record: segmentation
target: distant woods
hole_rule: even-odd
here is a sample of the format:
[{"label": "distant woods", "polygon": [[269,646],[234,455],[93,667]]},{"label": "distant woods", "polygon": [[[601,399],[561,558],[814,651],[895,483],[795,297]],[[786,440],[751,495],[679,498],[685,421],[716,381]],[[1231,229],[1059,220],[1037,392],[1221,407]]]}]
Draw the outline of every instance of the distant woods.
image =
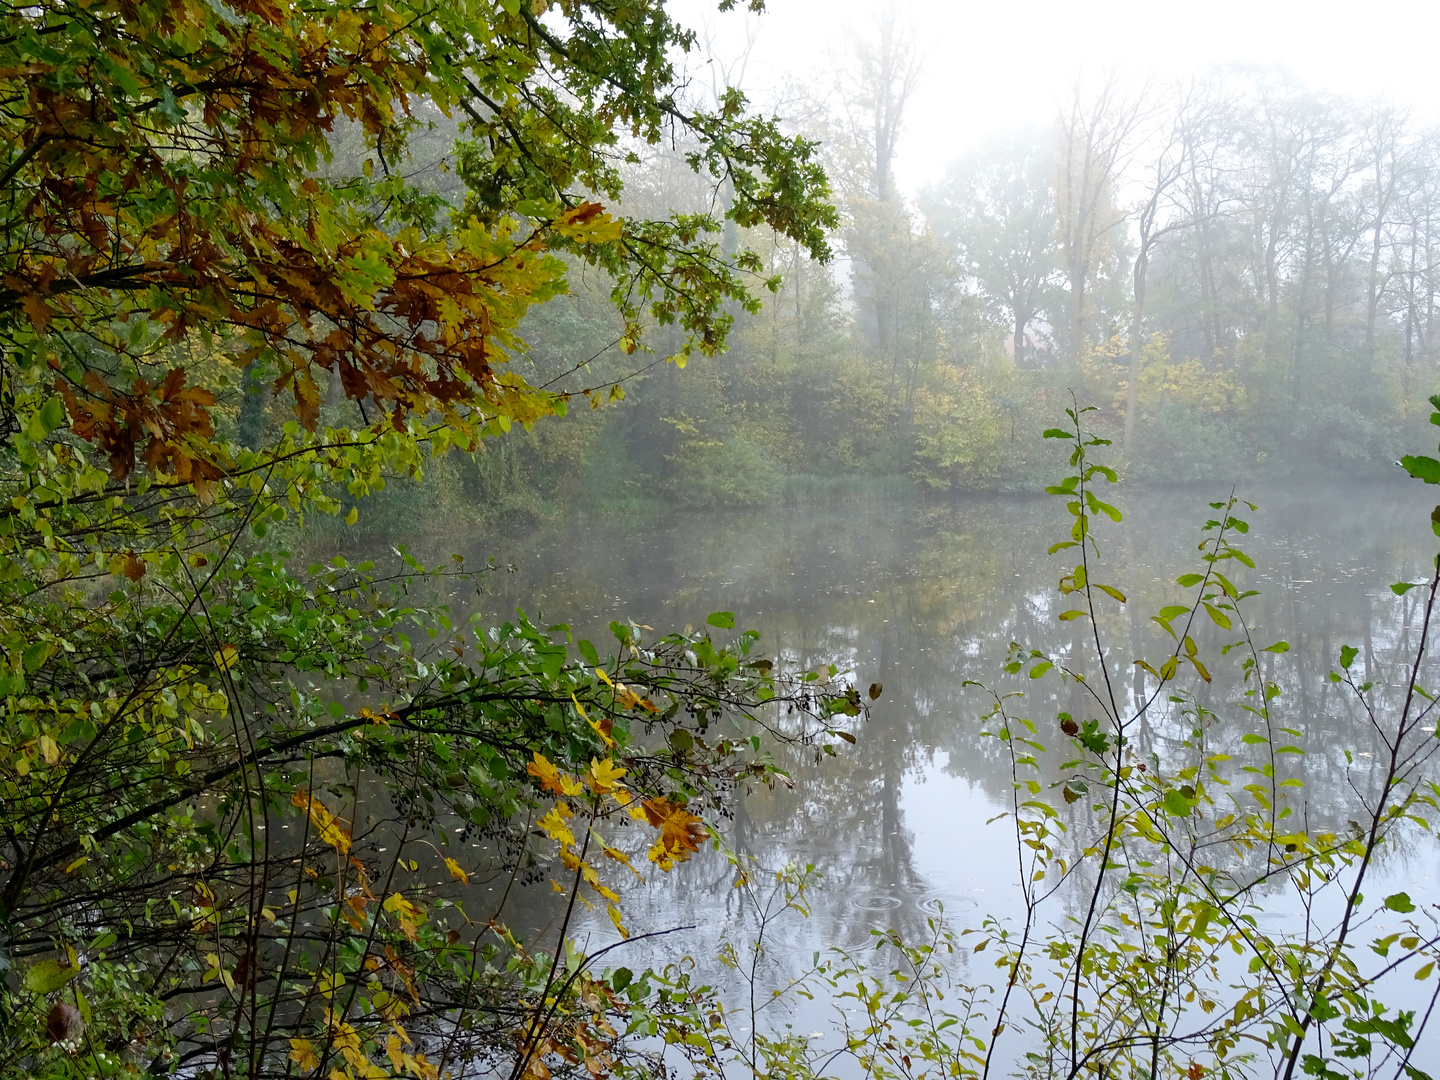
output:
[{"label": "distant woods", "polygon": [[[1034,436],[1073,389],[1102,408],[1100,426],[1118,442],[1129,478],[1146,482],[1290,477],[1303,472],[1381,474],[1423,426],[1440,356],[1440,131],[1418,126],[1400,108],[1317,94],[1277,71],[1220,71],[1182,86],[1134,86],[1115,79],[1079,83],[1046,124],[1006,134],[955,158],[939,181],[914,194],[899,190],[893,167],[907,139],[946,140],[947,132],[906,129],[921,66],[914,34],[885,16],[840,60],[831,86],[792,86],[770,104],[791,129],[819,140],[843,222],[830,239],[838,258],[823,267],[791,243],[747,229],[745,240],[779,282],[755,313],[738,310],[727,355],[695,361],[685,373],[605,346],[621,335],[602,300],[612,285],[598,276],[572,282],[573,295],[530,317],[531,358],[544,375],[600,353],[590,370],[627,381],[628,398],[573,426],[512,437],[505,448],[492,447],[461,485],[471,505],[553,508],[592,498],[601,476],[607,499],[738,505],[866,492],[882,478],[926,491],[1032,489],[1045,468]],[[730,196],[725,179],[699,177],[684,167],[685,145],[636,146],[627,197],[639,212],[703,211]],[[741,61],[710,65],[705,93],[719,100]],[[662,356],[668,341],[663,327],[653,341]]]}]

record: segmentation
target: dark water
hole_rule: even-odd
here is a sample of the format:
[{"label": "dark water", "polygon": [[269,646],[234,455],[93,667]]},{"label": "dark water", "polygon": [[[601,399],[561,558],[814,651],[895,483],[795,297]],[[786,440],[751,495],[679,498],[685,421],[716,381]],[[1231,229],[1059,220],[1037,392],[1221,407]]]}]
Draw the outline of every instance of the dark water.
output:
[{"label": "dark water", "polygon": [[[764,868],[813,863],[825,877],[808,919],[782,919],[773,930],[764,979],[780,985],[825,944],[861,945],[873,928],[894,926],[917,938],[941,907],[956,927],[1016,915],[1015,837],[1007,821],[984,824],[1008,807],[1012,780],[999,742],[982,736],[985,699],[966,679],[1026,693],[1021,709],[1039,725],[1041,741],[1059,742],[1055,712],[1075,707],[1074,686],[1004,676],[1001,669],[1012,641],[1073,657],[1087,648],[1084,625],[1058,623],[1057,580],[1076,560],[1045,551],[1069,529],[1061,500],[974,497],[943,506],[856,506],[681,514],[630,521],[584,521],[482,540],[442,536],[411,545],[431,558],[453,550],[516,565],[515,573],[492,575],[478,604],[487,617],[504,620],[520,604],[538,621],[564,621],[600,644],[610,619],[625,617],[664,632],[726,609],[763,634],[762,647],[800,667],[839,663],[863,687],[879,681],[885,690],[851,748],[818,766],[808,753],[785,758],[794,783],[735,799],[723,828],[729,848]],[[1357,664],[1380,683],[1399,679],[1399,662],[1416,644],[1420,590],[1396,598],[1389,584],[1423,577],[1438,544],[1428,525],[1433,497],[1419,484],[1365,488],[1263,489],[1247,494],[1260,506],[1242,543],[1257,569],[1232,564],[1237,585],[1261,591],[1247,604],[1258,642],[1289,641],[1287,655],[1266,654],[1267,674],[1284,687],[1277,718],[1300,731],[1305,754],[1286,767],[1305,782],[1303,808],[1312,829],[1354,817],[1352,784],[1364,791],[1377,745],[1361,714],[1328,678],[1342,644],[1358,648]],[[1173,579],[1196,567],[1208,502],[1229,492],[1173,491],[1119,497],[1126,522],[1100,530],[1103,569],[1091,575],[1129,594],[1128,610],[1103,624],[1123,696],[1133,693],[1131,658],[1164,656],[1166,639],[1147,615],[1184,595]],[[613,962],[636,966],[693,959],[699,971],[720,979],[714,952],[746,924],[726,858],[708,851],[673,873],[626,886],[623,903],[632,930],[695,929],[618,950]],[[1241,696],[1237,665],[1217,655],[1228,635],[1208,626],[1195,635],[1216,676],[1201,698],[1215,713],[1211,746],[1243,754],[1242,736],[1254,728],[1232,704]],[[1439,873],[1433,841],[1413,841],[1388,855],[1381,874],[1420,897]],[[1140,751],[1172,760],[1193,723],[1177,710],[1155,715],[1139,734]],[[616,939],[602,910],[583,917],[579,935],[593,946]],[[550,907],[540,887],[518,901],[538,931]],[[816,1026],[817,1006],[806,1006],[793,1022]],[[1275,919],[1283,918],[1289,899],[1275,895]]]}]

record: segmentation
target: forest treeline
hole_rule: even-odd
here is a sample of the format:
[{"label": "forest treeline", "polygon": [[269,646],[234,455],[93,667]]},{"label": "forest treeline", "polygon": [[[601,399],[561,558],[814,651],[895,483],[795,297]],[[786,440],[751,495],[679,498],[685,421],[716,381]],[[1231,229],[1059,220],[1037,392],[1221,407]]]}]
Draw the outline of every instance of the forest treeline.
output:
[{"label": "forest treeline", "polygon": [[[843,220],[831,239],[838,258],[824,267],[790,242],[728,224],[722,246],[761,251],[774,288],[755,312],[734,307],[729,352],[677,369],[663,360],[680,336],[657,333],[652,354],[629,353],[603,274],[574,275],[570,293],[528,317],[530,358],[541,382],[581,386],[624,380],[618,398],[580,422],[514,434],[450,469],[443,503],[485,511],[631,507],[643,501],[743,505],[885,491],[1033,490],[1048,467],[1033,435],[1075,394],[1102,407],[1100,426],[1120,444],[1128,477],[1145,483],[1286,478],[1308,472],[1372,476],[1384,472],[1423,426],[1437,370],[1436,301],[1440,283],[1440,130],[1418,126],[1397,106],[1334,98],[1273,70],[1222,70],[1180,87],[1127,86],[1117,79],[1078,86],[1050,125],[1008,134],[953,160],[942,179],[910,198],[896,186],[894,163],[917,73],[916,49],[898,25],[882,23],[829,88],[795,87],[773,106],[789,126],[819,140]],[[672,144],[632,147],[626,207],[646,214],[711,210],[713,190],[684,163],[690,147]],[[731,70],[714,63],[712,95],[719,100]],[[945,131],[908,131],[909,138],[946,139]]]}]

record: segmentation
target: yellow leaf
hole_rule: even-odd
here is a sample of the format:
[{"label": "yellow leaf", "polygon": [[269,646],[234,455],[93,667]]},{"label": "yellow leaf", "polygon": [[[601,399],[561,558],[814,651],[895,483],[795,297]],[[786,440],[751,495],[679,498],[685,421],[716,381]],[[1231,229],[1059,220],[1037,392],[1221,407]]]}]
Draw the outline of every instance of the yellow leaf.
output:
[{"label": "yellow leaf", "polygon": [[319,1060],[309,1040],[302,1038],[292,1038],[290,1042],[291,1048],[289,1056],[289,1060],[299,1066],[302,1071],[311,1071],[318,1067]]},{"label": "yellow leaf", "polygon": [[58,746],[54,738],[49,735],[40,735],[39,744],[40,751],[47,764],[53,765],[57,763],[60,756]]},{"label": "yellow leaf", "polygon": [[591,789],[598,793],[608,792],[620,785],[619,780],[628,772],[625,768],[617,766],[608,756],[603,762],[593,758],[588,778]]},{"label": "yellow leaf", "polygon": [[418,940],[418,924],[423,918],[423,912],[399,893],[392,893],[385,901],[383,907],[398,918],[402,934],[411,942]]},{"label": "yellow leaf", "polygon": [[460,881],[466,885],[469,881],[469,874],[463,870],[455,859],[446,856],[444,861],[452,877]]},{"label": "yellow leaf", "polygon": [[630,934],[628,930],[623,924],[621,920],[621,912],[616,904],[612,903],[608,906],[608,913],[611,920],[614,925],[623,938],[629,938]]},{"label": "yellow leaf", "polygon": [[214,653],[212,659],[216,666],[225,671],[232,670],[238,661],[238,649],[232,644],[227,644]]},{"label": "yellow leaf", "polygon": [[555,223],[555,231],[579,244],[612,242],[621,239],[623,225],[604,212],[602,204],[591,202],[584,202],[564,213]]},{"label": "yellow leaf", "polygon": [[567,805],[563,802],[557,803],[554,808],[537,822],[538,827],[542,829],[553,840],[566,846],[575,844],[575,838],[572,832],[566,824],[566,820],[571,814]]},{"label": "yellow leaf", "polygon": [[[605,746],[610,749],[614,749],[617,745],[615,741],[610,735],[605,726],[587,718],[587,722],[596,732]],[[606,725],[610,724],[607,718]]]},{"label": "yellow leaf", "polygon": [[532,762],[527,765],[527,773],[539,780],[543,790],[556,794],[564,794],[564,789],[561,782],[559,770],[540,753],[535,751]]},{"label": "yellow leaf", "polygon": [[616,848],[607,846],[603,846],[603,851],[605,855],[611,859],[620,863],[628,868],[637,879],[643,882],[644,878],[634,867],[626,853]]},{"label": "yellow leaf", "polygon": [[292,804],[306,810],[322,841],[331,845],[342,855],[348,855],[351,844],[350,833],[338,824],[338,819],[305,789],[298,789],[292,796]]}]

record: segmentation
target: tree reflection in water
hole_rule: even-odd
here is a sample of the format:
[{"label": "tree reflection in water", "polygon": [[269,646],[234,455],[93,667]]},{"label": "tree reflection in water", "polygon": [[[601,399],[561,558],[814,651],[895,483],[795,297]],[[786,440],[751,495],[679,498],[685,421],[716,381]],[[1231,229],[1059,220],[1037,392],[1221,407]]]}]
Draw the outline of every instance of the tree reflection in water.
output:
[{"label": "tree reflection in water", "polygon": [[[808,920],[784,928],[785,945],[772,947],[770,976],[781,983],[825,944],[862,945],[873,929],[891,927],[917,941],[940,904],[955,925],[1016,913],[1014,839],[1007,822],[984,823],[1008,807],[1011,767],[999,741],[982,737],[983,697],[961,685],[969,678],[1027,692],[1025,709],[1050,745],[1063,741],[1043,728],[1062,710],[1084,715],[1076,685],[1000,676],[1012,641],[1062,656],[1081,647],[1074,625],[1056,622],[1055,580],[1068,568],[1063,555],[1047,556],[1057,504],[1032,498],[973,497],[944,506],[878,505],[707,514],[553,527],[463,552],[517,563],[517,571],[477,602],[487,617],[504,617],[522,600],[539,619],[564,619],[580,635],[603,640],[609,619],[626,617],[662,630],[702,623],[710,610],[734,610],[739,625],[762,631],[762,648],[801,668],[834,663],[854,671],[859,686],[882,682],[885,691],[852,750],[821,762],[799,755],[784,762],[794,786],[733,794],[724,836],[735,852],[766,867],[813,862],[826,878]],[[1260,505],[1244,547],[1258,565],[1236,584],[1261,591],[1247,606],[1260,638],[1290,642],[1287,655],[1263,654],[1266,676],[1284,689],[1274,707],[1279,724],[1300,730],[1305,756],[1285,755],[1278,776],[1303,779],[1308,826],[1344,832],[1352,782],[1362,786],[1378,742],[1353,704],[1328,678],[1342,643],[1357,646],[1367,676],[1382,686],[1400,681],[1395,664],[1415,646],[1421,590],[1396,598],[1388,585],[1424,575],[1433,551],[1424,493],[1399,483],[1356,491],[1263,489],[1241,493]],[[1111,579],[1124,586],[1131,603],[1105,630],[1130,655],[1159,655],[1162,635],[1143,615],[1177,598],[1174,576],[1192,564],[1207,498],[1183,491],[1119,494],[1127,521],[1101,542]],[[624,958],[631,966],[694,957],[702,968],[744,919],[730,885],[735,870],[723,856],[707,852],[684,873],[628,888],[625,905],[632,926],[649,930],[694,923],[698,930],[645,943],[651,953]],[[1238,666],[1218,665],[1203,703],[1224,718],[1207,736],[1211,750],[1243,756]],[[1168,760],[1182,753],[1194,721],[1175,706],[1146,716],[1136,750]],[[1435,873],[1433,841],[1414,839],[1389,851],[1381,871],[1424,893]],[[541,885],[521,893],[513,921],[540,929],[551,904]],[[580,933],[596,945],[614,936],[602,913]],[[1213,655],[1222,640],[1209,625],[1196,638]],[[1086,812],[1082,801],[1059,808],[1072,825]],[[1132,673],[1129,699],[1138,701],[1144,689]]]}]

